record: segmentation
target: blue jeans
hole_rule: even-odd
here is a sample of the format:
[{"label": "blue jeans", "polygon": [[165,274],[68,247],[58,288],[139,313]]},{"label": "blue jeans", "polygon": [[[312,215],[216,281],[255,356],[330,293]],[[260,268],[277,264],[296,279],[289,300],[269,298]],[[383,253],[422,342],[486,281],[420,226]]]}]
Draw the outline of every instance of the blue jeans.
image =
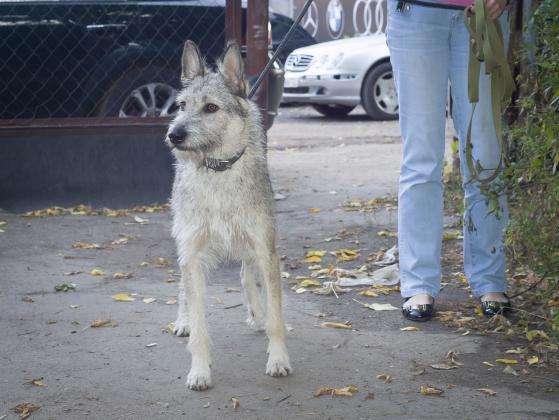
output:
[{"label": "blue jeans", "polygon": [[[445,113],[449,81],[453,100],[453,124],[460,140],[461,171],[465,196],[464,229],[464,270],[476,297],[491,292],[505,292],[506,288],[503,237],[507,221],[507,207],[505,197],[499,197],[501,211],[499,215],[489,214],[488,203],[477,182],[472,182],[465,161],[465,142],[471,109],[467,93],[468,77],[469,34],[463,22],[463,12],[459,10],[440,9],[407,4],[402,11],[396,11],[396,0],[388,0],[387,38],[399,101],[400,125],[403,142],[403,155],[399,183],[398,243],[400,256],[401,295],[406,298],[423,292],[435,297],[439,294],[441,273],[441,250],[443,230],[443,187],[442,178],[445,142]],[[499,148],[492,119],[490,91],[490,78],[485,76],[483,64],[480,79],[480,100],[476,108],[472,131],[474,161],[479,160],[484,168],[495,168],[499,163]],[[508,34],[506,11],[500,19],[504,32]]]}]

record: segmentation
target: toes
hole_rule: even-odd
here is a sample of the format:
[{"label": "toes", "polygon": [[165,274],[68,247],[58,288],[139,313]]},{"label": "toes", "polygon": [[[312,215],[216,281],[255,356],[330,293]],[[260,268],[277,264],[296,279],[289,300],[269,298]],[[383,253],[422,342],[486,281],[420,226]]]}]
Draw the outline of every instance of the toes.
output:
[{"label": "toes", "polygon": [[289,363],[285,361],[276,360],[274,361],[269,361],[267,365],[266,374],[273,377],[282,377],[287,376],[293,371]]},{"label": "toes", "polygon": [[187,322],[180,320],[178,320],[174,322],[173,333],[174,335],[184,337],[189,336],[190,332],[190,330],[189,326]]},{"label": "toes", "polygon": [[192,390],[200,391],[207,390],[211,385],[211,380],[209,374],[203,374],[196,372],[191,371],[188,375],[186,383],[187,387]]}]

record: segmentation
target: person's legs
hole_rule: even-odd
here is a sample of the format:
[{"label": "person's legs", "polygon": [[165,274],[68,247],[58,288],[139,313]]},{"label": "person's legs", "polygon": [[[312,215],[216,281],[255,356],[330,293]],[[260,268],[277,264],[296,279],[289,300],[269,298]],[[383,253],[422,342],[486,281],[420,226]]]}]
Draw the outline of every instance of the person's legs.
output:
[{"label": "person's legs", "polygon": [[396,1],[388,1],[389,12],[387,38],[398,93],[400,124],[403,141],[403,157],[399,182],[398,242],[400,258],[401,293],[404,298],[424,294],[436,298],[440,285],[440,262],[443,222],[443,197],[442,170],[444,157],[445,111],[449,72],[450,11],[407,4],[403,11],[396,11]]},{"label": "person's legs", "polygon": [[[453,19],[451,38],[451,58],[450,73],[453,102],[453,120],[460,139],[460,155],[463,186],[465,194],[464,231],[464,268],[475,296],[479,297],[492,292],[502,293],[506,292],[505,267],[505,254],[503,240],[508,215],[506,199],[503,193],[499,198],[499,212],[490,214],[490,203],[481,191],[479,183],[471,180],[471,175],[465,162],[465,145],[468,126],[472,107],[468,98],[468,75],[469,34],[463,22],[463,13],[456,13]],[[487,169],[494,168],[499,164],[500,151],[493,123],[491,100],[491,84],[490,77],[484,74],[483,63],[481,69],[479,102],[476,107],[472,125],[473,161],[479,160],[482,166]],[[501,19],[504,31],[508,35],[505,15]]]}]

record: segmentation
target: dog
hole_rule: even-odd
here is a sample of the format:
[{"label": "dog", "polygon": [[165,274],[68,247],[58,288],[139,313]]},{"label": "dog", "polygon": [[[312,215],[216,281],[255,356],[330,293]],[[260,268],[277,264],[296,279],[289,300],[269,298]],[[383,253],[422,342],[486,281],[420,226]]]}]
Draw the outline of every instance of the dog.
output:
[{"label": "dog", "polygon": [[210,365],[210,343],[205,312],[206,277],[223,260],[241,261],[241,277],[243,300],[248,312],[247,325],[256,330],[265,329],[269,340],[266,373],[275,377],[286,376],[292,371],[285,343],[285,327],[282,312],[282,296],[280,264],[275,245],[276,240],[274,198],[268,172],[266,150],[266,137],[258,107],[247,98],[248,83],[245,77],[243,61],[238,44],[229,43],[214,72],[207,67],[195,42],[185,41],[182,58],[182,90],[177,96],[178,111],[167,131],[166,141],[175,157],[175,175],[171,199],[173,220],[172,233],[176,241],[178,260],[181,272],[181,280],[179,286],[178,315],[172,332],[179,336],[190,336],[188,346],[192,359],[186,385],[193,390],[204,390],[211,386]]}]

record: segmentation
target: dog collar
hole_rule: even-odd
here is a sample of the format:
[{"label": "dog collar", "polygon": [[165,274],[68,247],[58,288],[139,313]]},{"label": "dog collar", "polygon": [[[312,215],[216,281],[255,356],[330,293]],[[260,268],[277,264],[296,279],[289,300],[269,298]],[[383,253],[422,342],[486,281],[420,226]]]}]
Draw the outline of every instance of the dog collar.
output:
[{"label": "dog collar", "polygon": [[236,161],[240,159],[246,150],[246,145],[243,149],[234,156],[228,159],[218,159],[210,157],[204,158],[203,165],[207,168],[217,172],[221,172],[231,168]]}]

